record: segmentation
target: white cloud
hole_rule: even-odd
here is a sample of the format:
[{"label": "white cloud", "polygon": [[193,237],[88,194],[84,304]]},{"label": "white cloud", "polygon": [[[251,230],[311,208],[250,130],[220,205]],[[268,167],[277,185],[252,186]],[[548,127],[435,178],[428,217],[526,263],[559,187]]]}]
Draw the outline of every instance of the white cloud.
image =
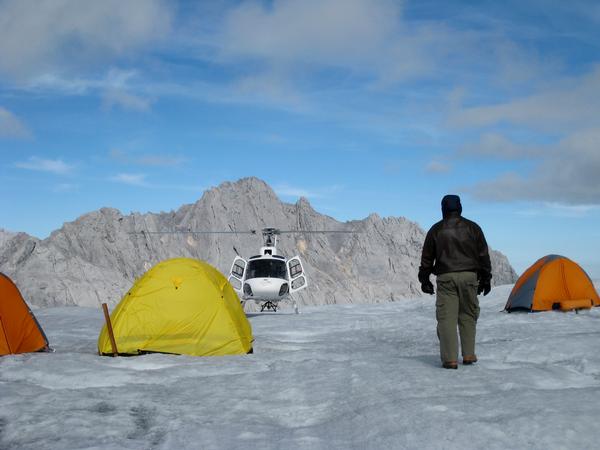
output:
[{"label": "white cloud", "polygon": [[23,169],[53,173],[59,175],[64,175],[70,173],[74,168],[74,166],[66,163],[60,159],[46,159],[33,156],[26,161],[19,162],[15,163],[15,167]]},{"label": "white cloud", "polygon": [[79,187],[77,184],[67,183],[61,183],[53,187],[53,192],[57,193],[61,193],[72,192],[77,191]]},{"label": "white cloud", "polygon": [[180,156],[168,155],[142,155],[138,157],[136,163],[140,165],[147,166],[156,166],[160,167],[169,166],[177,166],[183,164],[186,160],[186,158]]},{"label": "white cloud", "polygon": [[30,77],[49,72],[63,72],[67,69],[84,69],[99,62],[105,62],[163,37],[169,31],[171,15],[166,3],[161,0],[131,0],[124,2],[120,0],[87,1],[73,0],[4,0],[0,5],[0,72],[16,77]]},{"label": "white cloud", "polygon": [[558,203],[544,202],[538,207],[530,208],[525,210],[517,211],[517,214],[526,217],[536,217],[547,216],[565,218],[579,218],[586,217],[592,213],[600,210],[600,205],[567,205]]},{"label": "white cloud", "polygon": [[104,85],[103,80],[99,79],[92,79],[77,77],[72,77],[68,78],[52,73],[46,73],[41,75],[32,77],[26,80],[22,80],[19,86],[27,91],[50,91],[70,95],[81,95],[86,94],[89,90],[98,88]]},{"label": "white cloud", "polygon": [[131,70],[123,70],[115,68],[110,68],[105,75],[97,77],[67,76],[55,73],[44,73],[39,75],[33,76],[19,84],[19,88],[29,91],[49,91],[69,95],[84,95],[91,91],[128,90],[132,81],[138,77],[137,71]]},{"label": "white cloud", "polygon": [[274,190],[278,196],[285,197],[297,197],[314,198],[318,198],[322,196],[318,193],[304,188],[291,186],[284,184],[280,185],[274,186]]},{"label": "white cloud", "polygon": [[394,2],[387,1],[343,0],[311,0],[299,1],[284,0],[273,3],[269,8],[258,2],[246,2],[231,11],[226,21],[223,36],[223,51],[234,56],[255,57],[278,63],[342,63],[353,65],[375,57],[372,52],[380,47],[394,30],[399,11]]},{"label": "white cloud", "polygon": [[164,154],[160,155],[145,154],[141,155],[136,155],[130,154],[119,149],[112,149],[109,153],[110,158],[122,164],[130,164],[144,166],[179,166],[188,160],[182,156]]},{"label": "white cloud", "polygon": [[429,162],[425,168],[426,172],[433,173],[446,173],[450,171],[451,170],[451,166],[449,164],[442,162],[434,160],[434,161]]},{"label": "white cloud", "polygon": [[110,178],[111,181],[124,184],[141,187],[147,187],[149,186],[146,180],[146,175],[137,173],[120,173]]},{"label": "white cloud", "polygon": [[[526,172],[506,172],[492,180],[481,182],[470,188],[473,195],[481,199],[497,201],[532,201],[545,203],[544,213],[565,216],[580,214],[591,205],[600,205],[600,131],[598,119],[600,115],[600,65],[596,67],[587,74],[544,83],[536,93],[498,104],[463,108],[459,107],[450,115],[452,124],[465,127],[499,127],[524,131],[540,140],[547,140],[553,136],[564,136],[557,144],[525,145],[514,142],[499,133],[485,132],[478,143],[466,143],[458,152],[458,156],[488,157],[509,160],[528,159],[532,169]],[[533,210],[536,215],[540,210]]]},{"label": "white cloud", "polygon": [[101,97],[103,110],[110,110],[118,108],[129,111],[146,112],[151,110],[153,100],[141,94],[133,93],[134,89],[142,87],[141,91],[144,92],[144,83],[138,80],[139,76],[138,72],[133,70],[123,70],[111,67],[104,75],[97,77],[64,76],[54,73],[46,73],[23,81],[19,86],[22,90],[36,92],[50,92],[65,95],[86,95],[90,93],[98,93]]},{"label": "white cloud", "polygon": [[263,67],[278,72],[283,76],[301,75],[314,68],[346,69],[348,76],[370,76],[375,85],[403,80],[419,75],[430,75],[437,60],[446,53],[451,43],[463,38],[450,35],[445,27],[439,24],[432,26],[421,24],[411,25],[402,19],[402,2],[390,0],[280,0],[268,5],[257,1],[245,2],[227,13],[222,33],[217,34],[214,44],[222,62],[237,62],[241,60],[260,61]]},{"label": "white cloud", "polygon": [[341,190],[341,186],[337,185],[327,186],[316,189],[308,189],[289,185],[284,183],[273,186],[273,188],[277,195],[282,197],[295,198],[304,197],[308,199],[321,199],[332,195]]},{"label": "white cloud", "polygon": [[146,112],[150,110],[151,106],[151,102],[150,100],[134,94],[127,92],[123,89],[110,88],[106,91],[103,98],[103,107],[109,110],[115,107],[119,107],[125,110],[128,110],[140,112]]},{"label": "white cloud", "polygon": [[600,205],[600,130],[594,129],[575,133],[564,139],[556,145],[548,148],[544,157],[537,160],[537,164],[531,172],[523,175],[514,172],[505,174],[493,180],[480,183],[470,189],[473,195],[482,199],[500,201],[531,200],[572,206],[585,205]]},{"label": "white cloud", "polygon": [[597,126],[600,113],[600,66],[596,66],[594,70],[582,76],[562,79],[545,84],[534,94],[498,104],[460,108],[449,115],[449,123],[454,126],[467,127],[483,127],[497,124],[508,123],[515,125],[528,126],[543,131],[560,132],[568,132],[578,129]]},{"label": "white cloud", "polygon": [[[493,43],[491,51],[490,59],[494,60],[498,72],[496,73],[497,81],[502,84],[507,85],[526,82],[532,80],[544,79],[550,73],[556,73],[559,67],[556,62],[546,60],[537,52],[530,48],[526,49],[512,41],[503,38]],[[511,31],[506,31],[509,35]]]},{"label": "white cloud", "polygon": [[140,173],[120,173],[109,178],[110,181],[137,187],[156,190],[170,190],[179,191],[202,192],[206,190],[206,187],[198,185],[174,184],[159,184],[147,182],[147,175]]},{"label": "white cloud", "polygon": [[8,110],[4,108],[0,107],[0,137],[17,138],[24,138],[32,136],[29,130],[18,117]]},{"label": "white cloud", "polygon": [[480,141],[476,143],[471,142],[464,144],[458,152],[458,156],[466,156],[489,157],[503,159],[519,159],[543,156],[546,153],[544,149],[538,146],[519,145],[506,138],[505,136],[495,133],[485,133],[480,136]]},{"label": "white cloud", "polygon": [[287,75],[273,72],[267,72],[254,75],[248,75],[234,82],[230,87],[226,97],[222,97],[220,101],[234,101],[238,103],[264,104],[269,106],[276,105],[295,112],[305,111],[309,109],[308,101],[296,87],[287,79]]}]

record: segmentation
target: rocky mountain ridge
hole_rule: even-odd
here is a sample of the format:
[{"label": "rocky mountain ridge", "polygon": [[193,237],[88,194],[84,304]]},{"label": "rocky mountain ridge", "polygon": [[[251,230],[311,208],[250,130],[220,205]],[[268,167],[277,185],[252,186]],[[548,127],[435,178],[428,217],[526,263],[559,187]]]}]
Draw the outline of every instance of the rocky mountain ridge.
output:
[{"label": "rocky mountain ridge", "polygon": [[[229,181],[209,190],[196,202],[167,213],[135,213],[124,215],[116,209],[104,208],[84,215],[53,232],[48,238],[41,240],[22,233],[0,233],[0,269],[14,280],[29,303],[36,306],[78,305],[96,306],[103,302],[115,305],[131,286],[134,280],[159,261],[182,256],[206,260],[227,275],[234,256],[248,257],[257,253],[262,244],[261,236],[242,234],[149,234],[150,231],[173,230],[245,230],[275,227],[282,229],[326,230],[357,230],[357,234],[297,234],[280,237],[278,248],[281,254],[288,256],[300,254],[311,285],[298,294],[298,303],[308,305],[339,303],[370,303],[392,301],[421,295],[417,274],[425,232],[415,223],[401,217],[382,218],[374,214],[364,219],[343,223],[315,211],[306,199],[301,198],[296,204],[283,203],[266,183],[256,178],[246,178],[233,183]],[[494,284],[513,283],[516,275],[505,256],[498,252],[491,251]]]}]

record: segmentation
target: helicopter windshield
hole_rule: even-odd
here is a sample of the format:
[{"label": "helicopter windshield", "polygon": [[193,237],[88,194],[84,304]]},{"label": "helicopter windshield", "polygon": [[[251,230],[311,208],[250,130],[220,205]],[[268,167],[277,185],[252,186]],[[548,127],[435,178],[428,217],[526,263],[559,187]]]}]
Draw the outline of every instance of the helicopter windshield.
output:
[{"label": "helicopter windshield", "polygon": [[285,261],[273,259],[257,259],[259,260],[249,261],[246,271],[246,279],[259,278],[270,278],[287,279],[287,273]]}]

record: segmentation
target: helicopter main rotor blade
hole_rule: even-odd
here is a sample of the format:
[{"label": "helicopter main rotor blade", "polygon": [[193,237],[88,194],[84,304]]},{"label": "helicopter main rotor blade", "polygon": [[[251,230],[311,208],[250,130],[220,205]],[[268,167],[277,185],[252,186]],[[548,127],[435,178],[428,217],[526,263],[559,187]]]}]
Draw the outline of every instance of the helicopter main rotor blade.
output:
[{"label": "helicopter main rotor blade", "polygon": [[[130,232],[127,234],[155,234],[159,235],[168,234],[247,234],[256,235],[259,230],[230,231],[232,230],[179,230],[162,230],[156,231],[142,230]],[[362,233],[361,231],[351,230],[281,230],[274,228],[267,228],[260,231],[265,235],[294,234],[357,234]]]},{"label": "helicopter main rotor blade", "polygon": [[212,231],[190,230],[176,230],[154,231],[141,230],[139,231],[130,232],[127,234],[251,234],[255,235],[257,230],[241,231]]},{"label": "helicopter main rotor blade", "polygon": [[344,230],[280,230],[279,233],[282,234],[351,234],[362,233],[361,231],[349,230],[348,231]]}]

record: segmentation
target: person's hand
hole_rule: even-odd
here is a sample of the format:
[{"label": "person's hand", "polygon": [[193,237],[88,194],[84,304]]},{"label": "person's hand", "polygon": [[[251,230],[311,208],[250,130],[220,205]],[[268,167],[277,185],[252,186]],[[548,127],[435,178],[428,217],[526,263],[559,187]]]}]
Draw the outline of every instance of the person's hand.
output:
[{"label": "person's hand", "polygon": [[480,295],[483,293],[483,296],[486,296],[491,290],[491,284],[489,279],[485,280],[480,280],[478,285],[477,294]]},{"label": "person's hand", "polygon": [[428,280],[421,284],[421,289],[424,293],[432,295],[434,294],[434,288],[432,283]]}]

